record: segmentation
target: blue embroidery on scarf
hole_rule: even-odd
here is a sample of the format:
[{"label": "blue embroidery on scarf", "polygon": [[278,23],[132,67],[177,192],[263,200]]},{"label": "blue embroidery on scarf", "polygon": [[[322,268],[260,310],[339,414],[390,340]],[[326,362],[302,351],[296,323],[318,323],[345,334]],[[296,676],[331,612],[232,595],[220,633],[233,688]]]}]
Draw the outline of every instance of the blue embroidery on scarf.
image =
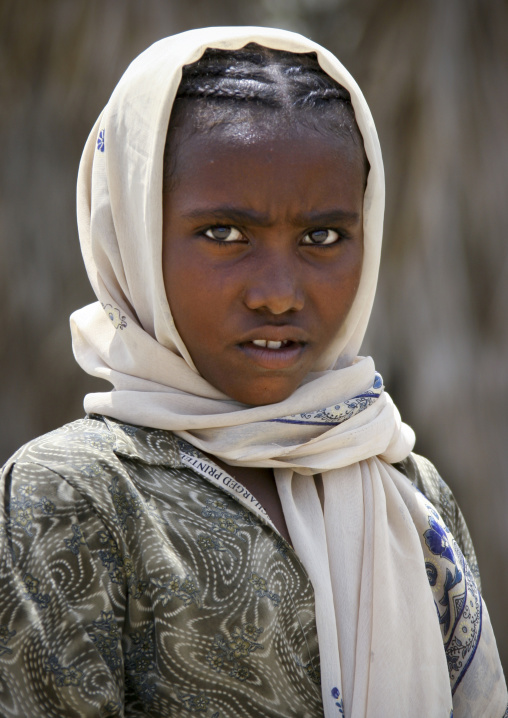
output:
[{"label": "blue embroidery on scarf", "polygon": [[437,614],[442,633],[453,696],[475,655],[481,634],[482,616],[481,598],[471,571],[451,533],[433,506],[425,502],[428,513],[428,528],[423,534],[423,546],[428,580],[433,592]]},{"label": "blue embroidery on scarf", "polygon": [[105,148],[105,131],[103,128],[99,133],[97,140],[97,148],[100,152],[104,152]]},{"label": "blue embroidery on scarf", "polygon": [[339,708],[339,714],[343,716],[344,716],[344,713],[343,700],[340,693],[339,689],[337,687],[333,687],[331,691],[331,695],[336,701],[335,705]]},{"label": "blue embroidery on scarf", "polygon": [[101,303],[103,308],[111,322],[112,322],[115,329],[123,330],[127,325],[126,317],[122,315],[120,309],[109,304]]},{"label": "blue embroidery on scarf", "polygon": [[376,373],[372,387],[367,391],[356,396],[341,403],[310,412],[305,412],[298,414],[268,420],[269,422],[316,426],[335,426],[339,425],[368,408],[378,399],[382,392],[383,388],[383,381],[381,375]]},{"label": "blue embroidery on scarf", "polygon": [[425,541],[431,552],[444,558],[445,558],[452,563],[455,563],[455,558],[447,537],[447,530],[444,524],[440,524],[434,517],[430,516],[429,521],[430,528],[424,534]]}]

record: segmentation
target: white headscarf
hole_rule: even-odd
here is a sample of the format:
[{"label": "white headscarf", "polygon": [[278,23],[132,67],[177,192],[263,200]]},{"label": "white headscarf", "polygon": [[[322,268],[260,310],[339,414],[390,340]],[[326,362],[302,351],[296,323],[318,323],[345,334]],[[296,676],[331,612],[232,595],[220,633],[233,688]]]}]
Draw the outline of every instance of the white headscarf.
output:
[{"label": "white headscarf", "polygon": [[[234,465],[273,467],[291,540],[310,577],[315,590],[325,718],[340,715],[341,708],[347,718],[384,717],[450,718],[452,699],[443,641],[421,547],[426,514],[411,486],[390,464],[408,456],[415,438],[377,381],[372,359],[357,357],[372,308],[379,266],[384,206],[384,179],[380,147],[370,111],[355,81],[332,54],[301,35],[275,29],[230,27],[195,30],[156,42],[129,66],[92,131],[83,154],[78,181],[78,223],[83,255],[90,280],[99,301],[71,315],[74,354],[85,371],[113,383],[114,391],[86,396],[85,411],[111,416],[126,422],[174,431],[193,445]],[[166,296],[162,271],[162,197],[163,153],[172,105],[181,77],[181,67],[199,59],[206,48],[237,49],[250,42],[290,52],[316,52],[322,69],[349,90],[370,166],[364,202],[364,257],[360,284],[352,309],[327,354],[291,397],[278,404],[250,408],[228,398],[200,376],[175,327]],[[312,474],[320,472],[323,479],[325,505],[322,509]],[[490,690],[484,706],[498,706],[502,700]],[[338,423],[320,425],[325,407]],[[361,395],[367,402],[350,401]]]}]

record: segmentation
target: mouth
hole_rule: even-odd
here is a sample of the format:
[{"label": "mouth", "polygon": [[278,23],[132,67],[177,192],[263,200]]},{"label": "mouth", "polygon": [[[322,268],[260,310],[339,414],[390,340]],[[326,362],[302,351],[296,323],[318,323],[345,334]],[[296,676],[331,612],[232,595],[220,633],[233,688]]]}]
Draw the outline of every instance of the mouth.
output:
[{"label": "mouth", "polygon": [[307,346],[306,342],[290,340],[271,340],[258,338],[237,345],[250,360],[255,362],[260,368],[270,370],[287,370],[293,368],[300,360]]},{"label": "mouth", "polygon": [[291,340],[287,340],[277,341],[262,339],[254,339],[251,343],[258,347],[267,348],[273,350],[277,350],[288,346],[293,343]]}]

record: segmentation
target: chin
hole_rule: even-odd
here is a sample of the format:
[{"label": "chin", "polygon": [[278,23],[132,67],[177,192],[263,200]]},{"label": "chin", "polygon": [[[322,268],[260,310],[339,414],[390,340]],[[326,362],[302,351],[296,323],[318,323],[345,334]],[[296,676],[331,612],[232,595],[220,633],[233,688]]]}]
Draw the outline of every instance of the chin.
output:
[{"label": "chin", "polygon": [[239,393],[230,396],[241,403],[246,405],[255,407],[276,404],[285,401],[294,391],[296,387],[284,391],[280,389],[276,390],[266,389],[258,391],[252,390],[245,393]]}]

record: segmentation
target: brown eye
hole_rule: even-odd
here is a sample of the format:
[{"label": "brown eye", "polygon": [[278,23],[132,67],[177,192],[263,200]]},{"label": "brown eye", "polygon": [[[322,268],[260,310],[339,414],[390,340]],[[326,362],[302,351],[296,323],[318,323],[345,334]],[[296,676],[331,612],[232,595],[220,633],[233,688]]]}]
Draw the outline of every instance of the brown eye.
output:
[{"label": "brown eye", "polygon": [[234,227],[228,226],[215,226],[211,227],[205,231],[205,236],[206,236],[213,240],[226,242],[231,241],[236,241],[242,238],[240,231]]},{"label": "brown eye", "polygon": [[316,229],[307,233],[303,239],[303,243],[309,245],[328,245],[336,243],[339,239],[339,235],[337,231],[330,229]]}]

